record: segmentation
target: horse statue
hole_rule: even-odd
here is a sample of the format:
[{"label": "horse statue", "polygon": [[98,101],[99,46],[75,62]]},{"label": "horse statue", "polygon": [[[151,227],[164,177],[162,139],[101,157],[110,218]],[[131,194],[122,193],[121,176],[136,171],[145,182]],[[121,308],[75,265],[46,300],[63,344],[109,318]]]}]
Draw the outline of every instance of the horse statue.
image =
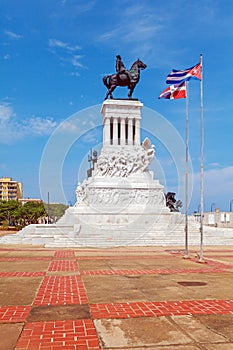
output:
[{"label": "horse statue", "polygon": [[127,86],[129,90],[128,97],[130,99],[132,98],[132,94],[140,78],[140,69],[144,69],[148,66],[139,59],[133,63],[129,71],[119,71],[118,73],[110,75],[107,75],[103,77],[103,81],[104,85],[108,88],[105,98],[106,99],[110,96],[111,99],[113,99],[112,93],[118,85],[119,86]]}]

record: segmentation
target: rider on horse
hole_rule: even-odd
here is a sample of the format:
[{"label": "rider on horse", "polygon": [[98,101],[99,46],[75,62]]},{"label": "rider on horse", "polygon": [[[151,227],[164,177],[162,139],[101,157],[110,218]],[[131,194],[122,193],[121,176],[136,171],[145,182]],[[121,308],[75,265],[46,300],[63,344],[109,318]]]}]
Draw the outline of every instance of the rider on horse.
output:
[{"label": "rider on horse", "polygon": [[106,94],[105,99],[109,98],[107,97],[113,98],[112,93],[118,85],[119,86],[127,86],[129,90],[128,97],[130,99],[132,98],[132,94],[140,78],[140,70],[146,68],[146,64],[144,63],[140,60],[139,59],[134,62],[131,67],[129,71],[127,70],[126,69],[121,59],[121,55],[117,55],[116,58],[116,71],[118,72],[110,75],[105,75],[103,78],[103,82],[105,86],[106,86],[108,90]]},{"label": "rider on horse", "polygon": [[121,59],[121,57],[122,56],[118,55],[116,57],[116,68],[117,76],[121,75],[119,74],[125,74],[128,78],[130,83],[131,79],[130,75],[128,71],[128,69],[127,71]]}]

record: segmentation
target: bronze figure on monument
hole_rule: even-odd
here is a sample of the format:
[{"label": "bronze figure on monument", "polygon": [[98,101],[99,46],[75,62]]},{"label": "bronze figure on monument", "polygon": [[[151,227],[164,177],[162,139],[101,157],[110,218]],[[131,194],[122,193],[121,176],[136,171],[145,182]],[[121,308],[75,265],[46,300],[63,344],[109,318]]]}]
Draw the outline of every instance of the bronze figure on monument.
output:
[{"label": "bronze figure on monument", "polygon": [[132,97],[133,92],[135,88],[135,87],[139,81],[140,77],[140,69],[144,69],[148,66],[139,59],[134,62],[129,70],[126,69],[121,59],[121,55],[117,55],[116,58],[116,74],[108,75],[104,76],[103,78],[103,82],[104,84],[108,89],[105,99],[109,97],[113,100],[113,96],[112,93],[118,85],[119,86],[127,86],[129,90],[128,97],[130,100]]}]

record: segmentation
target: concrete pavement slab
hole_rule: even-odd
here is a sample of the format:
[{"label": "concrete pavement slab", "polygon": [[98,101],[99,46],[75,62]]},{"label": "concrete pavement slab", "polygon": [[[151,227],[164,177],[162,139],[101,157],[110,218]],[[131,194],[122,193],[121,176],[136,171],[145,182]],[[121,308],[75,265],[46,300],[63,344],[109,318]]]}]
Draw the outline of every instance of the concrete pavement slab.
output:
[{"label": "concrete pavement slab", "polygon": [[195,320],[196,319],[210,329],[211,329],[218,334],[222,335],[231,341],[233,341],[233,314],[226,315],[222,314],[223,315],[211,315],[195,316]]},{"label": "concrete pavement slab", "polygon": [[[206,274],[202,273],[197,275],[183,274],[161,275],[141,275],[109,276],[83,276],[83,280],[85,284],[89,301],[92,303],[113,302],[140,300],[158,301],[169,300],[181,300],[204,299],[231,299],[232,295],[233,275],[230,273],[221,274],[221,284],[219,284],[219,275],[214,273],[212,274]],[[182,282],[190,282],[191,286],[184,286],[179,283]],[[196,286],[191,285],[193,281],[196,281]],[[198,282],[202,282],[198,286]]]},{"label": "concrete pavement slab", "polygon": [[229,343],[227,344],[206,344],[205,347],[206,350],[233,350],[233,344],[229,344]]},{"label": "concrete pavement slab", "polygon": [[17,277],[13,278],[0,278],[0,306],[19,305],[31,305],[35,298],[38,289],[44,277],[27,277],[23,278]]},{"label": "concrete pavement slab", "polygon": [[11,272],[15,271],[19,272],[22,271],[26,272],[25,271],[31,272],[30,271],[34,272],[37,271],[45,271],[47,270],[49,265],[49,261],[40,261],[39,265],[38,262],[39,261],[32,260],[30,261],[0,261],[0,271],[3,272]]},{"label": "concrete pavement slab", "polygon": [[201,344],[210,343],[223,343],[230,340],[225,338],[225,336],[218,334],[213,330],[209,328],[198,320],[191,316],[174,316],[170,318],[174,321],[174,323],[180,327],[180,329],[183,329],[185,333],[189,335],[191,339]]},{"label": "concrete pavement slab", "polygon": [[[117,256],[117,258],[109,257],[103,257],[97,260],[93,255],[93,259],[85,260],[78,259],[79,263],[80,270],[90,270],[113,269],[126,269],[124,270],[131,269],[164,269],[171,268],[171,262],[170,258],[173,260],[173,265],[174,269],[197,269],[201,267],[195,262],[190,260],[182,259],[179,257],[171,257],[164,259],[163,256],[156,257],[144,255],[145,256],[133,256],[129,256],[121,257]],[[201,268],[203,269],[207,269],[210,267],[207,265],[202,265]]]},{"label": "concrete pavement slab", "polygon": [[175,346],[180,345],[188,344],[192,345],[193,341],[189,336],[167,318],[165,317],[161,317],[159,318],[141,318],[139,323],[139,319],[109,320],[104,319],[102,320],[95,320],[95,325],[100,338],[103,349],[113,349],[117,348],[132,349],[134,348],[139,349],[150,348],[156,345],[162,345],[167,347],[171,345]]},{"label": "concrete pavement slab", "polygon": [[18,339],[20,334],[21,333],[24,326],[24,324],[22,323],[16,323],[12,324],[0,324],[0,350],[14,350]]}]

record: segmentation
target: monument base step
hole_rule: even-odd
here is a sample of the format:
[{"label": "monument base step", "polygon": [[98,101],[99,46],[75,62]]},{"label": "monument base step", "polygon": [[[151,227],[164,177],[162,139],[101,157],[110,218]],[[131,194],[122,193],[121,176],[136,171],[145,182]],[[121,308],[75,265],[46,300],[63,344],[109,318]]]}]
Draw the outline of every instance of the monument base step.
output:
[{"label": "monument base step", "polygon": [[[185,219],[184,215],[177,213],[171,213],[167,219],[161,218],[162,222],[156,218],[151,217],[146,225],[144,220],[140,223],[122,226],[115,225],[92,225],[76,223],[67,225],[58,223],[50,225],[40,224],[27,226],[16,234],[4,236],[0,238],[0,244],[19,244],[42,245],[49,248],[63,247],[89,247],[106,248],[124,246],[183,246],[185,242],[185,229],[184,225]],[[204,244],[209,245],[233,245],[233,229],[223,229],[204,226]],[[195,221],[193,217],[189,217],[188,226],[188,241],[189,245],[200,245],[200,240],[199,223]]]}]

